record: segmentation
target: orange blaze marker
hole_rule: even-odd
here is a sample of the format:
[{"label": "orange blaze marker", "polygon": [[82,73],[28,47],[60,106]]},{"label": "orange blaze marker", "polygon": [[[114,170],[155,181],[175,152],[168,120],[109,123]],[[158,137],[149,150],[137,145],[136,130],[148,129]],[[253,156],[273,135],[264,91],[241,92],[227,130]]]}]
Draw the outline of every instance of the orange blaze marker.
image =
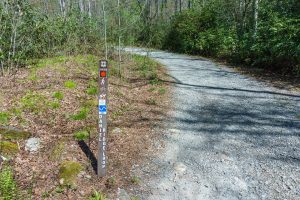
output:
[{"label": "orange blaze marker", "polygon": [[100,77],[107,77],[107,72],[105,71],[100,71]]}]

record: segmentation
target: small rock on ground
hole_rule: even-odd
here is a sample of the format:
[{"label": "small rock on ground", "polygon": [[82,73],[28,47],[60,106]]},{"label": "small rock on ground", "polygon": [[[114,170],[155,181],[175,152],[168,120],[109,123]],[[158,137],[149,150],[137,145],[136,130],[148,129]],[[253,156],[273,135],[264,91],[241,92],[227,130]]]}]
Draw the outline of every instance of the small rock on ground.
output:
[{"label": "small rock on ground", "polygon": [[114,128],[112,132],[114,134],[121,134],[122,132],[123,131],[119,128]]},{"label": "small rock on ground", "polygon": [[38,138],[29,138],[26,142],[25,146],[25,150],[27,151],[34,152],[38,151],[40,147],[40,139]]},{"label": "small rock on ground", "polygon": [[118,191],[118,195],[117,200],[130,200],[131,199],[127,192],[123,189],[120,189],[119,187]]}]

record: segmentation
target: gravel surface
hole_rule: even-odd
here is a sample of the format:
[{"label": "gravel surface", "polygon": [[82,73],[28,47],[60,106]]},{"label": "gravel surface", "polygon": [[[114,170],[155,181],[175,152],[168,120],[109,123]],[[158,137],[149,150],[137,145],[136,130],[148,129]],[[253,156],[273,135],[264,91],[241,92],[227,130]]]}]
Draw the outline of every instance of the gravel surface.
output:
[{"label": "gravel surface", "polygon": [[[157,51],[148,55],[166,66],[170,75],[176,80],[174,85],[175,89],[173,99],[175,105],[173,110],[166,117],[167,136],[164,140],[166,146],[162,154],[148,165],[156,166],[156,170],[148,169],[148,174],[144,177],[152,177],[146,180],[142,189],[142,199],[157,200],[220,200],[251,199],[289,200],[300,199],[300,118],[300,94],[293,93],[271,87],[250,77],[242,75],[225,66],[217,64],[205,59]],[[146,54],[139,49],[125,49],[135,53]]]}]

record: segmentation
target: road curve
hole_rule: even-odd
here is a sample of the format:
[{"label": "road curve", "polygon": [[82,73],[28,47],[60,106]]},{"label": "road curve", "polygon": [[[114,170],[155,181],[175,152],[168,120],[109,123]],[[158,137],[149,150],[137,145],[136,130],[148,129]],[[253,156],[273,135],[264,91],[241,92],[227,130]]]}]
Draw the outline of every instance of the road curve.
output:
[{"label": "road curve", "polygon": [[165,119],[167,136],[164,140],[166,146],[161,156],[153,161],[158,169],[150,173],[150,180],[145,183],[142,198],[152,200],[234,200],[238,199],[253,200],[264,199],[277,200],[300,200],[300,118],[300,94],[277,89],[251,78],[240,74],[225,66],[220,65],[205,59],[158,51],[146,53],[139,49],[125,49],[134,53],[147,55],[165,65],[170,76],[175,80],[173,100],[175,106]]}]

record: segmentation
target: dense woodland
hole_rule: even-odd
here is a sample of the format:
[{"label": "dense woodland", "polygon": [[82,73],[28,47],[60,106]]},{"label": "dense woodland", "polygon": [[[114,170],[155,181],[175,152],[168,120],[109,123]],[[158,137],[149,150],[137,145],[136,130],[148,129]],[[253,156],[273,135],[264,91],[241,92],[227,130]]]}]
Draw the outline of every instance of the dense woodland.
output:
[{"label": "dense woodland", "polygon": [[284,73],[300,73],[300,0],[294,0],[0,0],[0,66],[3,74],[26,65],[34,59],[61,54],[74,54],[82,52],[93,52],[97,50],[110,53],[112,48],[118,45],[124,46],[137,45],[159,48],[184,53],[194,54],[224,59],[231,62],[240,63],[250,67],[254,66],[262,68],[268,68]]}]

